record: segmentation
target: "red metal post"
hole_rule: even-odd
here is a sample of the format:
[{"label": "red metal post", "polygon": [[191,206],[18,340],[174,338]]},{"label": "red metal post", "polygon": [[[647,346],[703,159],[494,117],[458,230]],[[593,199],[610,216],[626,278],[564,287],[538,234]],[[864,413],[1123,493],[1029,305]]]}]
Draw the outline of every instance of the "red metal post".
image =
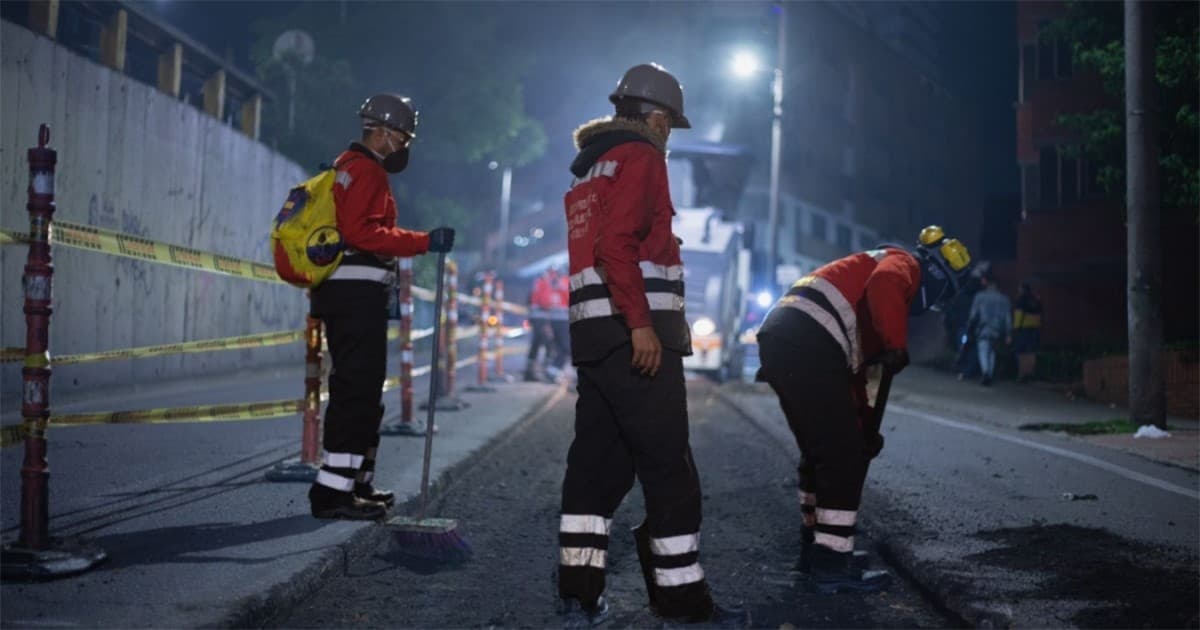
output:
[{"label": "red metal post", "polygon": [[412,294],[413,272],[413,262],[411,258],[401,258],[399,262],[398,280],[399,290],[401,361],[401,423],[411,426],[414,422],[413,411],[413,344],[412,339],[413,313],[413,298]]},{"label": "red metal post", "polygon": [[506,379],[503,366],[504,354],[503,349],[504,291],[504,284],[502,279],[497,279],[495,283],[496,318],[493,347],[494,351],[494,371],[496,376],[502,380]]},{"label": "red metal post", "polygon": [[20,544],[35,550],[47,549],[50,545],[48,530],[48,476],[46,429],[50,411],[50,365],[48,349],[49,328],[52,311],[52,287],[53,267],[51,253],[50,230],[55,207],[54,182],[57,153],[48,147],[50,136],[49,127],[43,123],[39,130],[38,147],[27,150],[30,173],[27,209],[30,216],[30,242],[23,280],[25,294],[24,309],[27,330],[23,382],[22,414],[26,431],[24,459],[21,471],[22,480]]},{"label": "red metal post", "polygon": [[320,429],[320,420],[321,399],[320,401],[323,326],[321,321],[309,315],[306,319],[306,356],[305,389],[301,460],[302,465],[319,466],[321,446]]},{"label": "red metal post", "polygon": [[488,379],[488,347],[487,324],[489,313],[489,302],[488,291],[490,282],[486,282],[484,291],[477,287],[473,293],[480,298],[480,314],[478,320],[478,337],[479,335],[477,366],[477,387],[485,387]]}]

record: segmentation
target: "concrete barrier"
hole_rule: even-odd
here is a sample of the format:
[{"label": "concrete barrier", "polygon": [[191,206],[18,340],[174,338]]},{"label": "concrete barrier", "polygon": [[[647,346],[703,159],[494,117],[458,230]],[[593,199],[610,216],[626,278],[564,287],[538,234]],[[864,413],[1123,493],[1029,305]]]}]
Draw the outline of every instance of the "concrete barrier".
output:
[{"label": "concrete barrier", "polygon": [[[198,109],[88,59],[22,27],[0,21],[0,112],[0,226],[10,230],[27,231],[29,219],[24,207],[28,175],[25,150],[36,145],[38,124],[45,122],[52,126],[52,146],[58,151],[56,219],[83,223],[232,256],[270,262],[268,239],[271,221],[291,186],[307,177],[302,167]],[[54,250],[55,281],[50,353],[63,354],[302,328],[307,306],[301,291],[62,248]],[[201,373],[304,361],[302,345],[55,368],[52,384],[56,398],[116,384],[181,378]],[[21,277],[27,248],[12,245],[0,248],[0,346],[24,346]],[[11,363],[0,368],[0,413],[14,413],[20,404],[20,366]]]}]

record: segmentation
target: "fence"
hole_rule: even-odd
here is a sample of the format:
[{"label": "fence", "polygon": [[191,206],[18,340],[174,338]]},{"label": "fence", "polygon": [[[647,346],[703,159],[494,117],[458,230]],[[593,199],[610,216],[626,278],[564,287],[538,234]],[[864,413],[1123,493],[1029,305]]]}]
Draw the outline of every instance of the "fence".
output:
[{"label": "fence", "polygon": [[[0,447],[24,443],[21,498],[21,526],[19,539],[3,548],[4,574],[41,577],[85,571],[105,558],[104,551],[86,542],[55,539],[49,535],[48,472],[46,457],[48,428],[103,424],[249,421],[302,414],[300,459],[282,463],[267,475],[275,481],[312,480],[320,460],[320,403],[328,397],[322,390],[321,365],[324,346],[321,322],[309,316],[304,331],[286,331],[129,348],[53,357],[49,350],[53,279],[52,246],[56,245],[263,283],[283,284],[269,265],[84,225],[54,222],[57,152],[49,147],[50,133],[47,124],[39,128],[38,146],[29,150],[29,232],[0,231],[0,245],[28,244],[23,280],[25,297],[26,347],[3,349],[0,361],[23,361],[22,425],[2,427]],[[305,342],[304,398],[300,399],[55,415],[50,414],[51,365],[123,360]],[[414,285],[411,260],[401,261],[398,276],[399,327],[389,331],[388,340],[401,342],[401,375],[385,379],[384,391],[400,388],[401,415],[393,431],[421,436],[426,429],[414,426],[412,378],[429,373],[441,383],[439,399],[426,402],[445,409],[462,409],[466,404],[453,404],[456,370],[480,361],[485,377],[489,362],[502,375],[500,339],[522,333],[521,329],[505,330],[499,317],[490,314],[493,304],[497,313],[525,313],[525,308],[502,301],[502,293],[493,296],[490,287],[475,297],[457,294],[457,265],[448,265],[446,282],[450,289],[443,338],[431,342],[446,344],[446,360],[437,366],[414,366],[413,341],[434,336],[432,329],[414,330],[413,298],[431,302],[434,292]],[[478,325],[460,330],[457,326],[459,301],[481,309]],[[480,354],[457,360],[457,342],[479,336]],[[489,352],[488,338],[496,343]]]}]

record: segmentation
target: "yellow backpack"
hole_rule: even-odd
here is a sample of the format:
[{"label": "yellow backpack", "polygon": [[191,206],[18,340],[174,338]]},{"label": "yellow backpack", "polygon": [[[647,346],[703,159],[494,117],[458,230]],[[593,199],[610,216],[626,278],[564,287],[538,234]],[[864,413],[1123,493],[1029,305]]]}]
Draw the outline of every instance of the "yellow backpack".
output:
[{"label": "yellow backpack", "polygon": [[337,225],[333,188],[337,175],[336,168],[326,168],[314,177],[291,189],[284,205],[275,218],[271,234],[274,262],[278,276],[292,285],[303,288],[314,288],[331,275],[342,259],[344,244]]}]

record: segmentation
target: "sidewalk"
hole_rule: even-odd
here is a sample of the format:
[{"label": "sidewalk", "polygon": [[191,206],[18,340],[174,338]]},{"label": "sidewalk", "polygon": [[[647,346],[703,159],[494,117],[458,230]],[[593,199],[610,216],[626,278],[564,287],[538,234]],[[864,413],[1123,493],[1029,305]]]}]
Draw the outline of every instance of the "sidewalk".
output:
[{"label": "sidewalk", "polygon": [[[896,378],[888,405],[919,407],[924,410],[944,413],[956,417],[1008,428],[1019,428],[1024,425],[1044,423],[1080,424],[1129,417],[1128,409],[1097,403],[1083,399],[1069,399],[1066,395],[1028,385],[1003,381],[986,388],[973,381],[959,381],[951,374],[913,365]],[[1170,416],[1167,427],[1172,437],[1157,439],[1135,438],[1130,434],[1119,434],[1071,437],[1092,444],[1120,450],[1154,461],[1200,471],[1200,421]]]},{"label": "sidewalk", "polygon": [[[50,531],[53,536],[82,536],[105,549],[109,562],[83,575],[42,583],[4,583],[0,590],[3,601],[0,622],[4,627],[189,627],[223,625],[255,625],[316,587],[321,575],[387,533],[373,523],[316,520],[309,516],[305,484],[267,482],[262,475],[279,461],[296,456],[299,449],[299,416],[273,420],[198,424],[89,426],[50,430]],[[475,453],[563,391],[552,385],[521,383],[497,386],[497,393],[459,393],[471,406],[464,411],[438,413],[432,472],[433,481],[446,483]],[[122,408],[143,408],[166,404],[283,398],[297,389],[298,380],[269,373],[195,382],[193,391],[130,393],[120,401]],[[400,505],[418,494],[424,440],[385,436],[380,447],[377,484],[396,491]],[[0,468],[5,541],[15,537],[18,529],[21,447],[5,448]],[[385,393],[388,412],[385,422],[396,420],[400,404]],[[459,383],[473,383],[474,367],[459,370]],[[414,382],[418,404],[429,382],[421,377]]]}]

